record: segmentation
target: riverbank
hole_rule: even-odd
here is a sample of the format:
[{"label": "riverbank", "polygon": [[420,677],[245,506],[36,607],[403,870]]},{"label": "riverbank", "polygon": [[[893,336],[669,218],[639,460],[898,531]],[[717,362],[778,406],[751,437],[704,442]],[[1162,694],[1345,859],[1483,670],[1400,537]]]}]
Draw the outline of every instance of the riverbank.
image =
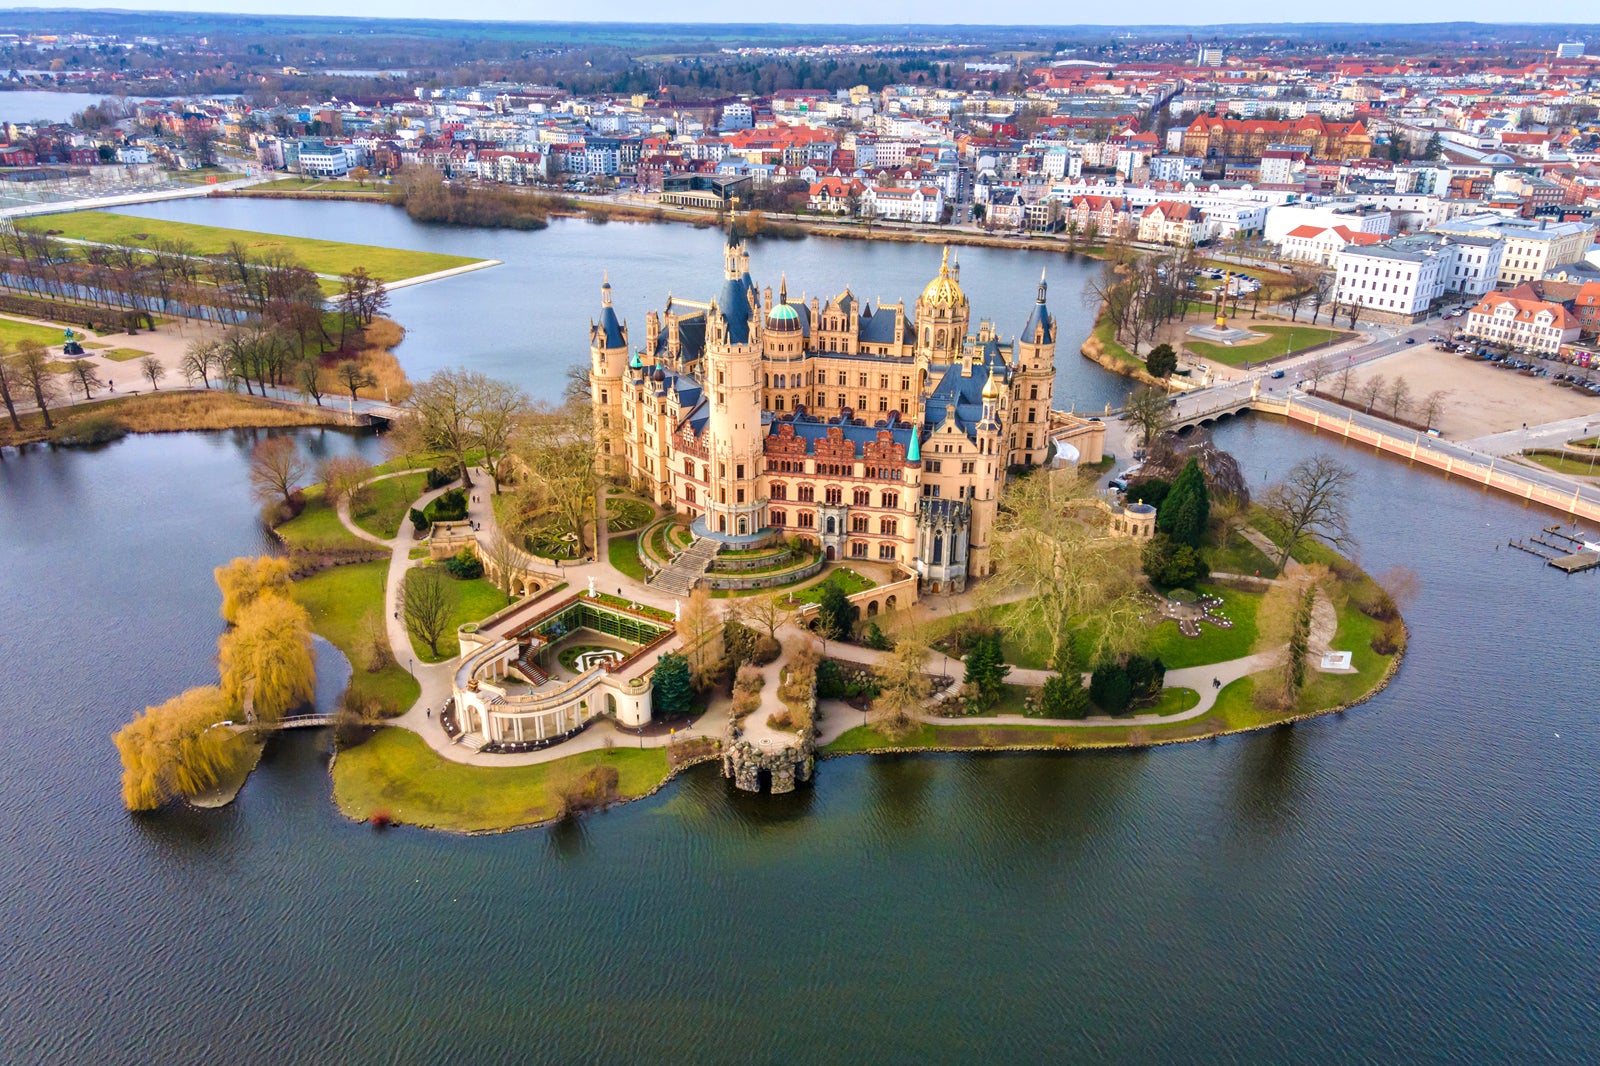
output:
[{"label": "riverbank", "polygon": [[44,442],[81,445],[104,444],[130,433],[148,434],[211,430],[349,425],[341,411],[217,390],[187,390],[155,392],[94,400],[51,410],[55,429],[47,429],[39,411],[18,412],[23,429],[17,431],[8,420],[0,418],[0,449]]}]

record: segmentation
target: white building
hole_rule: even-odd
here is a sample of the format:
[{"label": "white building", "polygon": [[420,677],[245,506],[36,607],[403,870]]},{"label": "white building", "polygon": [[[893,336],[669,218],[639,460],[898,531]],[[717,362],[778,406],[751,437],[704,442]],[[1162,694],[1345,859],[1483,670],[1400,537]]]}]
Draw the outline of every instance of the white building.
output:
[{"label": "white building", "polygon": [[1528,219],[1483,213],[1455,218],[1435,226],[1432,232],[1454,236],[1498,237],[1505,242],[1496,283],[1507,286],[1541,278],[1553,267],[1583,259],[1592,248],[1595,229],[1592,225],[1579,222],[1552,222],[1547,219]]},{"label": "white building", "polygon": [[298,142],[297,165],[301,174],[327,178],[344,177],[350,170],[349,157],[342,146],[330,145],[323,141],[303,139]]},{"label": "white building", "polygon": [[1197,157],[1190,157],[1179,155],[1158,155],[1150,158],[1148,162],[1151,181],[1178,182],[1178,183],[1199,182],[1201,178],[1201,160]]},{"label": "white building", "polygon": [[1411,321],[1425,314],[1433,301],[1444,293],[1442,258],[1437,254],[1384,244],[1367,247],[1348,247],[1337,255],[1336,264],[1335,302],[1339,305],[1357,304],[1382,317],[1397,321]]},{"label": "white building", "polygon": [[1274,206],[1267,213],[1263,234],[1267,242],[1281,244],[1289,232],[1308,225],[1326,228],[1341,226],[1353,232],[1387,235],[1392,232],[1392,219],[1388,212],[1364,208],[1353,203],[1339,202],[1320,204],[1289,204]]},{"label": "white building", "polygon": [[936,224],[942,221],[944,206],[943,192],[936,186],[920,186],[909,188],[882,186],[869,186],[862,198],[863,209],[877,219]]},{"label": "white building", "polygon": [[1562,305],[1538,300],[1516,298],[1506,293],[1487,293],[1467,315],[1464,329],[1468,335],[1508,347],[1537,352],[1557,352],[1562,345],[1577,341],[1580,330],[1580,320]]},{"label": "white building", "polygon": [[1326,266],[1334,263],[1338,254],[1348,247],[1374,245],[1382,242],[1383,235],[1352,230],[1345,226],[1326,227],[1308,224],[1298,227],[1286,234],[1280,246],[1280,258]]}]

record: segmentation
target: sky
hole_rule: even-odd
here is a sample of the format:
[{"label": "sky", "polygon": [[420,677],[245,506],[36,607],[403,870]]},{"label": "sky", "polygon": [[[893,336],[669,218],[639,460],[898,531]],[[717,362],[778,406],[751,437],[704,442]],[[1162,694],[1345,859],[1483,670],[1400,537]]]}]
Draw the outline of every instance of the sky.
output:
[{"label": "sky", "polygon": [[[1197,5],[1191,0],[1145,0],[1137,5],[1067,5],[1057,2],[989,5],[963,0],[880,0],[868,6],[857,0],[819,0],[783,7],[748,4],[748,0],[701,0],[691,5],[663,5],[660,0],[610,0],[602,5],[579,5],[548,0],[456,0],[443,7],[433,0],[30,0],[25,6],[180,11],[206,11],[453,19],[636,21],[859,23],[869,9],[871,23],[1089,24],[1127,25],[1135,17],[1141,24],[1246,23],[1281,20],[1288,11],[1282,0],[1234,0],[1222,5]],[[1341,0],[1337,3],[1293,7],[1294,19],[1354,23],[1453,21],[1503,22],[1510,18],[1529,18],[1544,23],[1600,23],[1600,4],[1593,0],[1550,0],[1525,8],[1508,7],[1503,0],[1419,0],[1398,4],[1390,0]]]}]

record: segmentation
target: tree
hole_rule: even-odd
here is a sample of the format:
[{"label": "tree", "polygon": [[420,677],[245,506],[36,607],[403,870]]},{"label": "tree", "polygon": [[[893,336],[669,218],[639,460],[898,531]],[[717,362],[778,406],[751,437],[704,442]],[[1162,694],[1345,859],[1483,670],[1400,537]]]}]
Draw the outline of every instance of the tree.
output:
[{"label": "tree", "polygon": [[238,622],[243,611],[265,594],[289,595],[291,570],[288,558],[280,556],[236,557],[223,566],[214,569],[214,578],[221,593],[220,614],[230,626]]},{"label": "tree", "polygon": [[537,404],[527,416],[518,416],[516,432],[507,439],[515,449],[515,462],[527,476],[520,500],[533,506],[523,508],[525,513],[552,512],[566,529],[575,536],[576,555],[586,555],[590,544],[588,530],[595,517],[598,480],[593,416],[587,403],[566,403],[558,408]]},{"label": "tree", "polygon": [[1410,387],[1406,378],[1397,376],[1390,386],[1387,393],[1391,412],[1391,417],[1397,420],[1403,419],[1405,411],[1409,409]]},{"label": "tree", "polygon": [[254,496],[262,503],[280,502],[287,507],[293,507],[295,494],[309,470],[309,464],[301,454],[293,438],[288,436],[271,437],[257,445],[252,451],[249,466],[249,478]]},{"label": "tree", "polygon": [[1425,424],[1424,430],[1433,430],[1438,423],[1449,394],[1441,390],[1437,390],[1427,395],[1423,402],[1421,412]]},{"label": "tree", "polygon": [[435,659],[439,656],[439,642],[451,628],[458,596],[454,583],[441,567],[429,565],[411,569],[406,573],[400,589],[400,613],[408,631],[413,637],[426,643]]},{"label": "tree", "polygon": [[1126,710],[1133,698],[1133,686],[1127,670],[1121,665],[1113,661],[1103,661],[1092,671],[1088,694],[1093,704],[1109,714],[1116,714]]},{"label": "tree", "polygon": [[208,390],[210,386],[210,374],[222,366],[221,343],[215,340],[203,340],[197,339],[188,344],[180,364],[181,373],[192,384],[198,381]]},{"label": "tree", "polygon": [[378,383],[377,379],[358,358],[350,358],[340,362],[336,371],[337,379],[345,390],[349,392],[352,406],[358,398],[359,389],[375,387]]},{"label": "tree", "polygon": [[468,474],[467,453],[477,446],[475,401],[483,374],[459,369],[441,369],[415,387],[407,404],[416,419],[419,436],[427,450],[450,457],[455,463],[465,487],[471,489],[472,483]]},{"label": "tree", "polygon": [[693,695],[688,659],[676,652],[666,652],[659,657],[652,676],[653,708],[658,717],[670,718],[686,714],[691,706]]},{"label": "tree", "polygon": [[1003,661],[1001,632],[997,630],[991,630],[978,636],[964,659],[964,687],[968,695],[968,709],[975,712],[985,710],[993,706],[1003,693],[1004,679],[1010,672],[1010,666]]},{"label": "tree", "polygon": [[298,365],[298,379],[302,392],[318,406],[322,406],[321,400],[324,390],[321,367],[316,358],[308,358],[300,361]]},{"label": "tree", "polygon": [[252,706],[254,718],[275,721],[292,709],[311,701],[315,690],[315,667],[309,614],[304,607],[282,594],[269,593],[261,595],[239,611],[236,625],[219,638],[219,671],[223,692],[234,706]]},{"label": "tree", "polygon": [[932,680],[924,671],[930,653],[928,646],[917,641],[903,640],[895,648],[891,656],[876,666],[879,690],[871,705],[875,722],[884,735],[897,738],[909,734],[918,724],[918,713],[927,701],[932,690]]},{"label": "tree", "polygon": [[498,530],[483,551],[484,559],[487,564],[491,580],[500,590],[510,597],[517,572],[526,566],[527,555],[517,545],[513,538],[503,530]]},{"label": "tree", "polygon": [[5,352],[3,342],[0,342],[0,403],[3,403],[14,429],[20,432],[23,428],[15,406],[25,384],[20,366],[13,357]]},{"label": "tree", "polygon": [[1319,357],[1310,364],[1308,376],[1310,383],[1310,390],[1314,395],[1319,388],[1321,380],[1328,374],[1330,367],[1328,360],[1324,357]]},{"label": "tree", "polygon": [[532,408],[524,390],[508,383],[486,378],[481,384],[474,402],[479,443],[485,454],[484,464],[493,481],[495,494],[499,495],[504,474],[503,463],[513,449],[518,431]]},{"label": "tree", "polygon": [[748,614],[752,622],[767,633],[769,638],[776,640],[776,630],[785,624],[791,612],[784,607],[778,594],[752,598],[747,605]]},{"label": "tree", "polygon": [[1159,533],[1147,543],[1142,554],[1143,570],[1154,584],[1168,588],[1190,588],[1210,575],[1209,567],[1200,552],[1190,545],[1175,542],[1166,533]]},{"label": "tree", "polygon": [[1353,330],[1356,326],[1359,319],[1364,309],[1362,304],[1357,301],[1352,300],[1344,309],[1348,322],[1349,328]]},{"label": "tree", "polygon": [[837,582],[828,579],[823,585],[817,613],[818,633],[827,632],[833,634],[833,639],[846,639],[853,632],[859,610],[857,606],[849,602],[847,595]]},{"label": "tree", "polygon": [[1143,446],[1149,447],[1153,439],[1165,430],[1170,421],[1168,400],[1160,390],[1147,386],[1140,386],[1130,394],[1124,405],[1124,420],[1141,432]]},{"label": "tree", "polygon": [[1360,396],[1364,399],[1366,412],[1370,412],[1380,396],[1384,395],[1387,387],[1387,382],[1384,376],[1380,374],[1376,374],[1362,383]]},{"label": "tree", "polygon": [[1041,691],[1040,706],[1045,717],[1067,719],[1083,718],[1087,713],[1089,708],[1089,695],[1077,670],[1057,674],[1046,679]]},{"label": "tree", "polygon": [[347,501],[352,510],[358,507],[372,477],[373,465],[355,454],[327,459],[320,465],[319,476],[324,488],[324,499],[329,505],[337,507],[341,501]]},{"label": "tree", "polygon": [[1177,354],[1170,344],[1163,343],[1155,346],[1148,354],[1146,358],[1146,371],[1156,378],[1165,380],[1177,370]]},{"label": "tree", "polygon": [[1210,503],[1204,477],[1197,460],[1191,457],[1177,476],[1158,511],[1157,528],[1171,537],[1174,543],[1197,548],[1206,529],[1209,518]]},{"label": "tree", "polygon": [[1355,374],[1355,369],[1353,365],[1347,364],[1334,376],[1334,385],[1339,388],[1339,398],[1341,403],[1345,402],[1346,395],[1349,389],[1354,382]]},{"label": "tree", "polygon": [[86,402],[92,397],[93,390],[104,387],[104,381],[99,377],[94,365],[86,359],[78,359],[71,365],[71,374],[78,386],[83,390]]},{"label": "tree", "polygon": [[348,177],[356,182],[360,188],[364,188],[365,183],[370,179],[370,171],[365,166],[358,166],[349,171]]},{"label": "tree", "polygon": [[154,390],[159,391],[159,383],[166,375],[165,366],[154,356],[146,356],[140,362],[140,374],[149,382]]},{"label": "tree", "polygon": [[723,628],[707,592],[702,588],[695,588],[680,609],[677,629],[682,638],[682,647],[690,665],[692,679],[696,687],[702,689],[709,687],[716,667],[722,659],[719,637]]},{"label": "tree", "polygon": [[232,729],[219,725],[231,718],[234,709],[220,687],[195,687],[160,705],[151,706],[115,733],[112,738],[123,767],[122,790],[124,803],[129,811],[155,810],[176,797],[195,796],[213,789],[235,774],[248,749]]},{"label": "tree", "polygon": [[16,376],[31,395],[40,411],[46,430],[54,428],[50,408],[58,396],[58,383],[49,368],[50,360],[45,346],[34,341],[26,341],[19,344],[14,354],[9,358],[13,364]]},{"label": "tree", "polygon": [[1318,538],[1340,549],[1354,542],[1348,526],[1348,492],[1355,474],[1330,456],[1318,455],[1301,461],[1293,466],[1283,481],[1271,487],[1262,500],[1263,507],[1275,525],[1280,542],[1276,569],[1281,574],[1293,552],[1309,539]]}]

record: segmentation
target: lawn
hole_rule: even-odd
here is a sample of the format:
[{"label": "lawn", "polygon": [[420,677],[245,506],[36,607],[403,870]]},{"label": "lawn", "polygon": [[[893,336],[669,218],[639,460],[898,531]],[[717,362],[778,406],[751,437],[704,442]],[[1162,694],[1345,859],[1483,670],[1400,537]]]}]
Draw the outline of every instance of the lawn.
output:
[{"label": "lawn", "polygon": [[368,532],[390,540],[397,535],[409,512],[411,505],[424,491],[426,474],[406,474],[376,480],[366,487],[361,505],[352,508],[351,516],[356,525]]},{"label": "lawn", "polygon": [[448,629],[439,640],[439,655],[434,655],[423,640],[411,633],[412,648],[420,662],[434,663],[448,661],[461,654],[457,632],[458,627],[467,623],[481,621],[510,604],[511,600],[504,592],[483,577],[464,581],[453,581],[450,586],[457,595]]},{"label": "lawn", "polygon": [[18,321],[8,318],[0,318],[0,348],[9,348],[24,343],[36,343],[46,346],[59,346],[65,342],[64,327],[53,327]]},{"label": "lawn", "polygon": [[1214,734],[1218,730],[1206,715],[1198,719],[1164,725],[1134,725],[1114,724],[1083,726],[1019,725],[989,726],[922,726],[904,738],[890,739],[877,732],[873,726],[855,726],[821,749],[827,755],[847,754],[877,749],[900,749],[912,751],[934,747],[977,750],[1016,746],[1068,750],[1140,745],[1193,738]]},{"label": "lawn", "polygon": [[335,801],[345,815],[362,821],[379,812],[398,822],[461,832],[505,830],[547,821],[556,814],[556,791],[553,787],[593,766],[612,766],[618,770],[620,798],[640,797],[657,787],[667,777],[667,758],[664,748],[619,748],[586,752],[553,762],[521,766],[489,767],[468,766],[441,759],[421,738],[406,730],[384,729],[359,746],[341,751],[332,768]]},{"label": "lawn", "polygon": [[1525,458],[1549,469],[1565,475],[1579,477],[1593,477],[1600,473],[1600,452],[1593,458],[1578,459],[1555,455],[1536,453],[1524,453]]},{"label": "lawn", "polygon": [[305,507],[297,517],[277,526],[275,530],[293,551],[315,553],[367,548],[367,544],[344,527],[334,509],[325,503],[322,485],[318,484],[304,488]]},{"label": "lawn", "polygon": [[1232,573],[1251,576],[1257,573],[1271,577],[1275,570],[1274,563],[1254,544],[1236,531],[1225,549],[1209,541],[1202,547],[1202,553],[1208,566],[1215,572]]},{"label": "lawn", "polygon": [[370,195],[387,196],[391,188],[387,185],[368,181],[365,185],[351,180],[321,179],[298,177],[290,177],[250,186],[248,191],[294,192],[363,192]]},{"label": "lawn", "polygon": [[1190,638],[1180,633],[1175,622],[1166,619],[1154,628],[1145,646],[1146,654],[1158,656],[1170,670],[1231,660],[1251,654],[1258,637],[1256,617],[1263,594],[1203,584],[1197,587],[1196,591],[1220,596],[1224,602],[1222,610],[1233,623],[1233,628],[1225,630],[1202,622],[1200,637]]},{"label": "lawn", "polygon": [[655,510],[651,505],[641,500],[624,497],[612,497],[606,501],[607,516],[607,529],[611,532],[619,532],[635,530],[651,522],[655,515]]},{"label": "lawn", "polygon": [[126,347],[116,347],[96,353],[106,359],[117,362],[124,362],[145,357],[153,353],[147,351]]},{"label": "lawn", "polygon": [[240,173],[230,171],[217,167],[204,167],[194,170],[172,172],[168,175],[179,183],[200,185],[218,183],[234,180],[246,176]]},{"label": "lawn", "polygon": [[1241,365],[1245,362],[1258,363],[1297,352],[1347,335],[1344,331],[1318,326],[1282,325],[1267,325],[1254,322],[1234,320],[1235,325],[1268,335],[1259,341],[1229,346],[1199,341],[1184,341],[1185,347],[1194,357],[1230,365]]},{"label": "lawn", "polygon": [[791,605],[800,605],[820,602],[825,589],[830,584],[837,585],[848,595],[875,587],[876,582],[847,567],[839,567],[831,572],[821,581],[789,594],[787,602]]},{"label": "lawn", "polygon": [[628,577],[641,582],[648,580],[648,574],[640,557],[637,534],[613,534],[608,541],[608,558],[611,566]]},{"label": "lawn", "polygon": [[1162,716],[1168,716],[1181,713],[1197,706],[1200,699],[1199,693],[1194,689],[1174,687],[1164,689],[1154,705],[1135,709],[1133,713],[1140,714],[1154,714]]},{"label": "lawn", "polygon": [[393,713],[399,713],[413,706],[421,690],[404,663],[391,663],[378,672],[368,672],[363,620],[370,614],[381,624],[388,562],[378,561],[329,568],[293,583],[293,595],[310,613],[314,630],[345,653],[354,667],[350,682],[351,695],[359,701],[369,698],[378,700]]},{"label": "lawn", "polygon": [[291,255],[317,274],[339,275],[362,265],[375,277],[388,282],[478,262],[466,257],[280,235],[115,214],[110,212],[91,211],[53,215],[18,222],[20,226],[37,231],[59,230],[64,237],[95,242],[136,245],[155,237],[185,241],[201,255],[221,255],[233,242],[240,242],[254,254],[281,252]]}]

